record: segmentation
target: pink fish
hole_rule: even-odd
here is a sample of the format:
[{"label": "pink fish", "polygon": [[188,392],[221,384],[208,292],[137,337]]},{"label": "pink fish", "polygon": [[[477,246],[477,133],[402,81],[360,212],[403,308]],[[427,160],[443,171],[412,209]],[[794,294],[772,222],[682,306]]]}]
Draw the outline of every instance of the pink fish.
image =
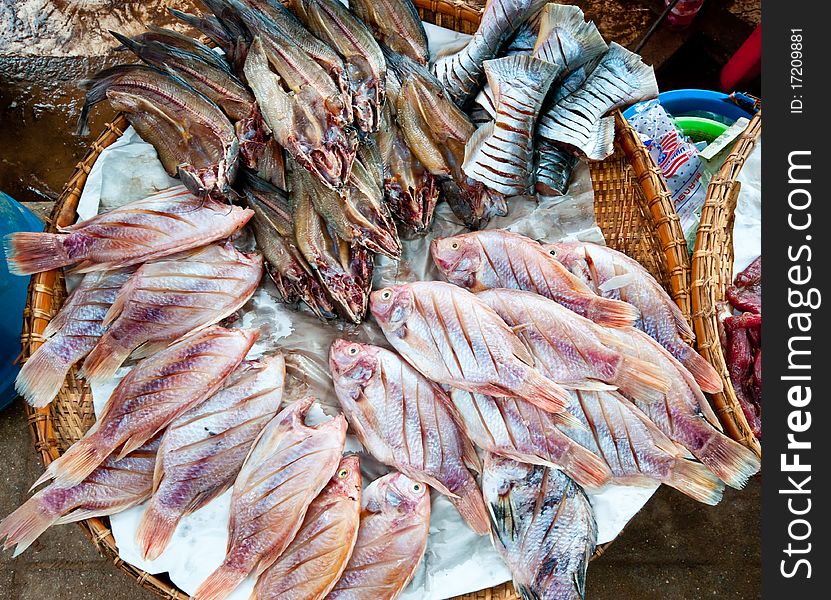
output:
[{"label": "pink fish", "polygon": [[533,358],[511,329],[494,310],[467,290],[447,283],[430,281],[406,284],[375,291],[370,297],[370,309],[392,346],[411,364],[430,380],[476,393],[499,396],[520,397],[550,412],[563,413],[568,397],[567,392],[555,383],[545,378],[534,366]]},{"label": "pink fish", "polygon": [[358,456],[352,455],[342,459],[336,473],[320,494],[310,505],[301,528],[292,542],[278,560],[260,576],[250,600],[323,600],[340,578],[347,565],[357,539],[360,520],[361,496],[361,476]]},{"label": "pink fish", "polygon": [[397,597],[411,580],[425,550],[429,531],[430,505],[429,489],[425,484],[415,481],[400,473],[391,473],[371,483],[363,492],[361,518],[357,541],[346,569],[334,588],[326,598],[330,600],[391,600]]},{"label": "pink fish", "polygon": [[75,522],[90,518],[106,516],[120,512],[140,503],[149,497],[152,491],[153,473],[161,436],[157,436],[120,460],[112,455],[80,483],[71,487],[53,483],[38,492],[0,523],[0,541],[5,539],[4,550],[16,545],[14,556],[19,555],[37,539],[50,525]]},{"label": "pink fish", "polygon": [[191,332],[218,322],[235,312],[251,297],[260,282],[263,272],[263,259],[261,254],[247,254],[237,251],[230,242],[226,241],[143,264],[121,290],[104,318],[105,332],[84,362],[82,372],[87,379],[94,380],[110,379],[134,350],[142,346],[141,351],[146,355]]},{"label": "pink fish", "polygon": [[153,356],[143,360],[124,377],[112,393],[96,422],[86,433],[83,438],[71,446],[66,453],[50,464],[35,486],[49,479],[66,486],[79,483],[114,452],[117,459],[125,456],[145,443],[181,414],[200,403],[217,391],[226,379],[242,360],[257,338],[259,332],[242,329],[227,329],[217,326],[212,326],[182,340]]},{"label": "pink fish", "polygon": [[243,361],[225,382],[224,387],[211,397],[174,420],[164,434],[157,463],[152,496],[136,532],[136,539],[145,559],[152,560],[158,557],[168,544],[180,519],[204,506],[232,485],[255,439],[280,408],[286,367],[280,354],[252,361]]},{"label": "pink fish", "polygon": [[251,573],[259,575],[279,558],[299,531],[310,504],[336,472],[345,442],[346,422],[342,415],[316,427],[305,426],[304,417],[315,399],[308,397],[290,405],[272,419],[253,446],[234,484],[231,506],[230,532],[227,553],[223,562],[200,586],[192,597],[196,600],[220,600],[226,597]]},{"label": "pink fish", "polygon": [[43,333],[45,341],[28,359],[19,372],[15,381],[15,388],[27,401],[30,405],[39,408],[48,405],[58,393],[71,367],[93,349],[104,332],[103,319],[119,290],[134,272],[134,268],[129,267],[112,271],[100,271],[86,274],[81,282],[70,294],[57,314],[47,325]]},{"label": "pink fish", "polygon": [[253,211],[203,198],[197,198],[180,185],[143,199],[135,201],[60,230],[60,233],[42,233],[20,232],[9,234],[5,239],[6,252],[10,273],[25,275],[76,264],[75,271],[82,272],[113,269],[133,265],[204,245],[213,241],[228,237],[241,228],[253,215]]},{"label": "pink fish", "polygon": [[457,416],[451,402],[443,390],[425,378],[396,354],[382,348],[338,339],[334,341],[330,351],[330,364],[336,393],[348,421],[366,449],[377,459],[416,480],[425,482],[447,496],[473,530],[482,535],[490,531],[487,514],[477,482],[469,469],[482,470],[475,449],[459,428]]}]

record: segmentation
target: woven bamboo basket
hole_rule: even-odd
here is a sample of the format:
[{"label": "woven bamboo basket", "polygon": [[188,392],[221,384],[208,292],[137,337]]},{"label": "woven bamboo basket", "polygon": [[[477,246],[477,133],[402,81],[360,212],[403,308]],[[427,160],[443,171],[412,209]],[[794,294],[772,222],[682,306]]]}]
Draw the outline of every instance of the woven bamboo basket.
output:
[{"label": "woven bamboo basket", "polygon": [[[608,244],[640,261],[671,294],[689,320],[690,313],[689,263],[684,236],[669,193],[658,168],[636,134],[619,112],[614,112],[617,128],[615,153],[604,161],[591,164],[590,169],[595,196],[595,214]],[[95,420],[89,388],[83,380],[76,379],[77,369],[73,367],[57,397],[50,406],[42,409],[27,407],[28,419],[36,450],[47,466],[85,433]],[[32,275],[24,317],[21,359],[25,360],[44,342],[43,331],[64,301],[66,293],[62,271],[51,271]],[[85,183],[95,161],[104,149],[116,141],[129,125],[121,115],[106,126],[102,134],[93,142],[87,155],[77,166],[53,209],[45,231],[52,231],[75,222],[78,203]],[[107,518],[95,518],[80,522],[80,527],[100,552],[133,578],[140,586],[166,598],[185,600],[189,597],[162,575],[151,575],[121,560]],[[423,20],[466,33],[475,32],[482,9],[480,4],[446,0],[414,0]],[[518,600],[510,582],[503,585],[460,597],[455,600]],[[604,547],[598,547],[595,557],[602,554]]]},{"label": "woven bamboo basket", "polygon": [[724,386],[724,392],[711,396],[711,401],[727,434],[732,438],[747,446],[761,456],[761,443],[754,437],[732,387],[718,332],[717,303],[725,300],[727,288],[732,284],[734,251],[732,234],[736,207],[741,185],[737,178],[745,162],[751,153],[761,132],[761,108],[759,108],[744,131],[735,143],[723,165],[709,185],[691,261],[692,274],[691,289],[692,319],[698,350],[720,373]]}]

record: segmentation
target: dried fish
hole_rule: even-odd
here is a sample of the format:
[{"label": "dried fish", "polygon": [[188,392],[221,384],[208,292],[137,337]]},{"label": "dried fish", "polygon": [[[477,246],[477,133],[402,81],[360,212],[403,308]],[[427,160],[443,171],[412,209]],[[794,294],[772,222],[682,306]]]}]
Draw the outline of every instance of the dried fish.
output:
[{"label": "dried fish", "polygon": [[263,257],[259,254],[247,254],[237,251],[231,242],[226,241],[143,264],[121,289],[102,321],[106,330],[84,362],[81,373],[89,380],[103,380],[111,378],[132,352],[141,346],[144,354],[148,354],[191,332],[219,322],[239,309],[251,297],[258,286],[263,274]]},{"label": "dried fish", "polygon": [[474,97],[482,82],[483,64],[485,60],[495,58],[498,52],[524,21],[535,14],[546,0],[487,0],[477,30],[467,45],[460,52],[438,59],[432,68],[452,99],[459,107],[463,107]]},{"label": "dried fish", "polygon": [[594,23],[585,21],[583,12],[578,6],[549,3],[544,6],[540,14],[538,36],[533,49],[533,55],[540,59],[560,66],[563,74],[571,73],[605,53],[609,48]]},{"label": "dried fish", "polygon": [[568,396],[566,391],[541,375],[526,347],[491,307],[468,291],[450,284],[436,281],[426,281],[395,286],[373,292],[370,299],[370,309],[391,345],[411,364],[431,381],[477,393],[522,398],[550,412],[563,413]]},{"label": "dried fish", "polygon": [[585,597],[585,579],[589,561],[594,552],[597,538],[597,525],[592,507],[584,492],[568,477],[555,469],[522,464],[509,459],[487,456],[482,488],[491,513],[494,546],[511,570],[515,589],[522,598],[538,600],[579,600]]},{"label": "dried fish", "polygon": [[75,265],[74,271],[81,273],[120,268],[145,262],[197,247],[230,236],[242,227],[253,215],[253,211],[194,196],[182,187],[177,186],[140,200],[135,201],[61,229],[59,233],[41,233],[19,232],[8,235],[4,240],[10,272],[23,275]]},{"label": "dried fish", "polygon": [[141,65],[119,65],[102,71],[82,84],[87,93],[79,121],[79,133],[88,134],[87,121],[91,107],[106,99],[114,110],[124,112],[128,120],[142,138],[154,146],[165,169],[172,176],[178,176],[186,187],[196,194],[225,196],[234,180],[239,158],[239,143],[232,124],[219,106],[176,75]]},{"label": "dried fish", "polygon": [[343,457],[335,474],[320,494],[310,505],[302,526],[292,542],[276,562],[260,575],[250,600],[323,600],[340,578],[347,565],[357,539],[360,520],[361,496],[361,475],[358,455]]},{"label": "dried fish", "polygon": [[[199,41],[187,35],[168,29],[155,26],[150,24],[147,31],[132,38],[128,44],[122,40],[123,36],[115,32],[111,32],[123,45],[116,50],[133,50],[133,47],[142,47],[146,45],[160,45],[177,49],[197,56],[200,61],[231,73],[231,68],[225,57],[215,52],[211,48]],[[173,15],[178,17],[177,13],[191,17],[173,9],[168,9]]]},{"label": "dried fish", "polygon": [[374,481],[363,491],[361,517],[358,538],[346,569],[336,585],[326,598],[330,600],[394,600],[411,580],[426,548],[429,530],[430,510],[430,494],[427,486],[400,473],[392,473]]},{"label": "dried fish", "polygon": [[104,331],[103,319],[119,290],[135,271],[134,266],[110,271],[100,271],[87,274],[65,301],[59,312],[51,319],[43,333],[45,340],[25,362],[15,379],[15,389],[32,406],[40,408],[48,405],[60,390],[71,367],[93,349]]},{"label": "dried fish", "polygon": [[110,456],[80,483],[69,486],[53,483],[39,491],[0,523],[0,541],[5,540],[4,549],[16,546],[14,556],[19,555],[53,524],[70,523],[96,517],[102,517],[117,513],[139,504],[148,498],[152,491],[154,468],[161,435],[158,435],[120,460]]},{"label": "dried fish", "polygon": [[125,456],[145,443],[181,414],[205,400],[220,388],[224,381],[242,360],[259,335],[256,331],[240,329],[229,330],[218,326],[212,326],[182,340],[142,361],[125,376],[112,393],[96,422],[79,441],[74,444],[61,456],[50,464],[34,486],[51,479],[61,485],[73,485],[81,482],[111,454],[117,459]]},{"label": "dried fish", "polygon": [[459,429],[455,412],[444,391],[426,379],[397,355],[383,348],[336,339],[331,347],[329,358],[336,393],[347,419],[363,445],[375,458],[416,480],[425,482],[448,497],[472,529],[483,536],[489,531],[487,516],[478,485],[470,469],[481,471],[476,450]]},{"label": "dried fish", "polygon": [[466,175],[501,193],[508,195],[520,195],[529,193],[532,183],[534,126],[548,89],[560,71],[560,66],[526,56],[517,55],[484,62],[484,69],[492,92],[496,114],[495,121],[478,129],[470,138],[465,147],[465,155],[462,169]]},{"label": "dried fish", "polygon": [[633,306],[619,300],[611,300],[599,296],[548,253],[542,245],[527,237],[508,231],[495,229],[434,239],[431,244],[431,254],[438,269],[450,282],[476,292],[496,288],[507,288],[531,291],[554,300],[573,311],[602,325],[616,327],[633,325],[639,314]]},{"label": "dried fish", "polygon": [[349,4],[350,9],[361,19],[372,32],[376,40],[386,46],[394,52],[406,56],[423,65],[427,65],[429,58],[428,40],[422,22],[414,5],[411,0],[352,0]]},{"label": "dried fish", "polygon": [[336,472],[345,443],[346,423],[342,415],[315,427],[306,426],[303,421],[314,399],[307,398],[291,404],[270,421],[253,446],[234,484],[233,489],[228,550],[224,561],[200,586],[193,596],[194,600],[220,600],[226,597],[251,573],[259,575],[279,558],[300,529],[309,506]]},{"label": "dried fish", "polygon": [[535,140],[534,180],[536,193],[545,196],[558,196],[563,195],[567,192],[573,171],[578,161],[577,157],[572,153],[543,138],[539,137]]},{"label": "dried fish", "polygon": [[613,42],[606,53],[581,87],[572,93],[559,99],[552,107],[543,112],[539,120],[538,134],[546,139],[570,145],[591,160],[605,159],[613,149],[607,126],[598,126],[602,116],[612,109],[657,96],[658,90],[653,69],[645,65],[639,56]]},{"label": "dried fish", "polygon": [[246,31],[233,21],[221,20],[214,15],[208,14],[195,15],[183,12],[168,6],[168,11],[172,16],[205,35],[208,38],[222,50],[226,58],[235,70],[239,71],[244,61],[247,48]]},{"label": "dried fish", "polygon": [[285,364],[282,356],[278,354],[251,361],[243,361],[226,380],[222,388],[214,395],[174,420],[165,431],[156,464],[152,495],[136,531],[136,540],[145,560],[154,560],[164,551],[174,533],[180,519],[202,507],[231,487],[256,437],[279,410],[285,377]]}]

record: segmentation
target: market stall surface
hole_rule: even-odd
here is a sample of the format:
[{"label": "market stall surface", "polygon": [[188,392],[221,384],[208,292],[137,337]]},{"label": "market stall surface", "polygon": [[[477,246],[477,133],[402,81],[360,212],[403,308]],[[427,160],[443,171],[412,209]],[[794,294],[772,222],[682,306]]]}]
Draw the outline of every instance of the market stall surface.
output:
[{"label": "market stall surface", "polygon": [[[760,479],[754,478],[742,492],[727,489],[723,501],[716,507],[703,506],[664,486],[630,524],[599,561],[592,563],[586,596],[592,600],[636,598],[640,600],[758,599],[761,579],[759,539],[761,493]],[[47,216],[60,187],[84,153],[88,140],[70,135],[78,108],[74,82],[101,67],[108,59],[83,52],[79,56],[43,57],[37,53],[54,54],[55,47],[38,49],[31,36],[24,31],[24,46],[0,46],[0,188],[26,202],[43,218]],[[63,525],[48,530],[24,555],[14,559],[9,552],[0,554],[0,600],[19,600],[58,597],[66,600],[107,598],[111,600],[154,598],[119,571],[108,559],[102,558],[76,525]],[[18,401],[0,414],[0,516],[8,514],[28,497],[28,488],[43,470],[33,449],[22,402]],[[637,3],[579,1],[590,17],[593,13],[624,15],[628,18],[598,19],[601,30],[611,28],[607,36],[627,44],[638,39],[638,30],[654,17],[654,3],[645,0]],[[749,29],[758,21],[757,2],[737,1],[727,4],[726,11]],[[664,59],[672,44],[659,36],[643,53],[657,62]],[[18,2],[0,1],[5,16],[14,15],[14,6],[52,4],[49,0]],[[140,29],[144,20],[157,21],[161,14],[149,11],[130,15]],[[103,113],[91,128],[98,131],[108,116]],[[89,46],[100,48],[100,39]]]}]

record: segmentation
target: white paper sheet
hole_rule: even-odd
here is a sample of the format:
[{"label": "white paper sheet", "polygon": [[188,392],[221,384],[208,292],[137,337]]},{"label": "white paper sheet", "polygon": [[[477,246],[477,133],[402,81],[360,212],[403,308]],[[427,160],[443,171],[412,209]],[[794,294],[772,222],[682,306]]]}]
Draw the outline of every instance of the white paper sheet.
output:
[{"label": "white paper sheet", "polygon": [[733,234],[734,256],[733,273],[734,277],[744,269],[761,254],[761,205],[762,201],[761,184],[761,135],[739,174],[738,179],[741,186],[736,208]]}]

